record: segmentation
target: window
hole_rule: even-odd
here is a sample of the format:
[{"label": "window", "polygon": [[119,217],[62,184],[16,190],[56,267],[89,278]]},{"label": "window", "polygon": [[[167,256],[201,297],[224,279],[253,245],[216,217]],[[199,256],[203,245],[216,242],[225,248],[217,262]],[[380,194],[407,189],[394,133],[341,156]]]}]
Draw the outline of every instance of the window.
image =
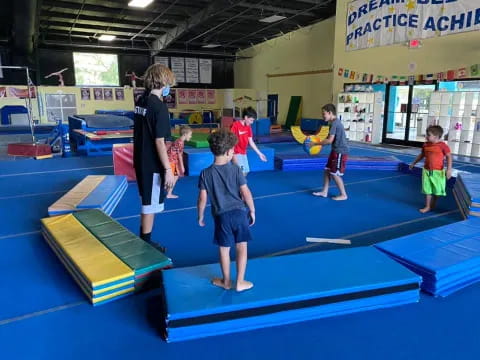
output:
[{"label": "window", "polygon": [[76,86],[90,86],[94,85],[105,86],[119,86],[118,58],[117,55],[111,54],[87,53],[78,53],[74,52],[73,55]]},{"label": "window", "polygon": [[74,94],[46,94],[46,109],[48,122],[57,122],[61,119],[63,123],[68,123],[68,116],[74,115],[77,113],[76,104],[76,98]]}]

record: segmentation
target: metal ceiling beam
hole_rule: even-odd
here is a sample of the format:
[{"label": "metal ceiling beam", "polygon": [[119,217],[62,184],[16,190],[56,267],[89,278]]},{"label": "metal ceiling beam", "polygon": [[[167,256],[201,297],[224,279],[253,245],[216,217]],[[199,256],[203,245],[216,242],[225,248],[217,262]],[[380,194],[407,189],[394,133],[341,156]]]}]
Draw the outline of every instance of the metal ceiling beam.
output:
[{"label": "metal ceiling beam", "polygon": [[179,24],[174,28],[169,31],[164,35],[156,39],[152,44],[153,52],[152,50],[152,55],[154,55],[161,50],[165,49],[167,46],[185,33],[189,30],[205,21],[216,14],[226,11],[231,8],[237,5],[239,1],[233,1],[227,2],[224,0],[216,0],[207,7],[185,21]]},{"label": "metal ceiling beam", "polygon": [[[120,24],[137,29],[143,28],[149,21],[145,19],[137,20],[133,20],[122,18],[112,18],[112,16],[92,16],[86,15],[82,13],[81,17],[77,21],[77,23],[82,23],[86,24],[99,25],[107,24],[111,26],[115,26],[115,24]],[[40,20],[47,21],[58,21],[65,22],[69,24],[75,19],[75,14],[60,12],[47,11],[43,11],[40,16]],[[154,29],[159,30],[166,30],[171,28],[176,25],[170,24],[166,24],[156,23]],[[116,22],[112,25],[112,21]]]},{"label": "metal ceiling beam", "polygon": [[[304,10],[302,9],[296,9],[280,7],[268,5],[260,5],[249,3],[245,1],[242,1],[237,5],[241,7],[246,7],[251,9],[255,9],[259,10],[272,12],[276,14],[282,15],[283,14],[297,14],[298,12]],[[306,11],[302,13],[303,16],[307,16],[316,17],[317,15],[313,13]],[[268,15],[263,16],[266,17],[270,15]]]},{"label": "metal ceiling beam", "polygon": [[[78,4],[63,1],[43,0],[43,4],[42,9],[53,11],[63,11],[76,14],[78,10]],[[96,14],[100,14],[108,16],[114,16],[120,13],[123,8],[113,8],[97,5],[85,4],[82,13],[90,15]],[[128,9],[123,11],[123,15],[130,16],[135,18],[152,19],[156,17],[158,13],[150,11],[138,10],[132,10]],[[184,19],[185,15],[171,14],[164,14],[165,18],[175,21],[180,21]]]},{"label": "metal ceiling beam", "polygon": [[[106,28],[102,29],[103,28],[85,28],[77,26],[74,31],[78,33],[86,33],[93,37],[98,34],[102,34],[106,33]],[[63,31],[68,35],[70,28],[68,25],[61,24],[54,24],[50,23],[48,24],[41,24],[41,32],[43,32],[43,29],[48,30],[56,30]],[[108,30],[108,34],[113,35],[120,36],[124,36],[130,38],[134,34],[130,31]],[[138,37],[139,38],[151,41],[156,37],[152,34],[145,34]]]},{"label": "metal ceiling beam", "polygon": [[[113,30],[122,31],[133,33],[137,30],[142,29],[144,25],[135,25],[123,23],[123,24],[109,22],[105,22],[85,20],[77,20],[77,26],[82,25],[87,28],[100,28],[105,30],[109,28]],[[49,24],[54,24],[64,26],[70,26],[71,20],[64,18],[55,18],[57,17],[48,19],[42,18],[40,20],[44,27],[48,27]],[[169,28],[151,27],[149,32],[150,34],[161,35],[165,33]]]},{"label": "metal ceiling beam", "polygon": [[245,35],[242,37],[236,39],[224,45],[228,46],[237,42],[244,39],[248,38],[253,35],[255,35],[263,31],[278,25],[279,24],[285,21],[291,20],[292,19],[303,14],[303,12],[308,12],[308,11],[324,7],[327,2],[331,2],[328,0],[326,2],[318,4],[308,8],[303,11],[300,11],[296,14],[268,25],[260,29]]}]

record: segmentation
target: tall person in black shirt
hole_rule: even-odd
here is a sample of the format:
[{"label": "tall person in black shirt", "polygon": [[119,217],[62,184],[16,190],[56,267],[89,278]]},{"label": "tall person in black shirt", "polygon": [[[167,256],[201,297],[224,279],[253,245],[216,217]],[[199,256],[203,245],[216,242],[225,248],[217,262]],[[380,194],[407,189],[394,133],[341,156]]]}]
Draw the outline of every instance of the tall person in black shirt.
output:
[{"label": "tall person in black shirt", "polygon": [[160,64],[154,64],[149,67],[144,75],[145,92],[139,99],[135,105],[134,140],[134,166],[142,204],[141,215],[140,237],[145,241],[159,248],[164,252],[165,248],[152,241],[151,236],[155,214],[163,211],[166,192],[173,186],[174,177],[169,163],[165,141],[170,135],[170,122],[168,109],[162,98],[169,95],[170,87],[176,84],[175,76],[170,69]]}]

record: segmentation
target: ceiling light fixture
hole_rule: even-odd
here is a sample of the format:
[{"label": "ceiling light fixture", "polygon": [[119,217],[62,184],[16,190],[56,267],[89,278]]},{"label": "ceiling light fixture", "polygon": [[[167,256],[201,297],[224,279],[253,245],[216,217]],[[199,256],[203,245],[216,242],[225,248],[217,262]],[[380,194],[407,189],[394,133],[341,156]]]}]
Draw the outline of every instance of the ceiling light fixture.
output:
[{"label": "ceiling light fixture", "polygon": [[128,6],[132,7],[143,8],[147,7],[149,5],[154,1],[152,0],[131,0],[128,4]]},{"label": "ceiling light fixture", "polygon": [[266,17],[259,20],[260,22],[271,23],[276,22],[280,20],[282,20],[286,18],[285,16],[275,15],[271,15],[273,16]]},{"label": "ceiling light fixture", "polygon": [[99,36],[98,40],[103,41],[113,41],[116,37],[115,35],[111,35],[103,34]]},{"label": "ceiling light fixture", "polygon": [[214,48],[222,46],[219,44],[205,44],[207,45],[203,45],[202,48]]}]

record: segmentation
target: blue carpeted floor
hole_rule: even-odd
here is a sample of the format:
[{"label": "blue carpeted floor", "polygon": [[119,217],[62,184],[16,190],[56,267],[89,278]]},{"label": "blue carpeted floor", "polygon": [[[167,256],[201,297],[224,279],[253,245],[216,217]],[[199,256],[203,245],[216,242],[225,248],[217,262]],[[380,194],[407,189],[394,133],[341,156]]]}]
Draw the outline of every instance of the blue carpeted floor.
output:
[{"label": "blue carpeted floor", "polygon": [[[480,285],[474,285],[444,299],[436,299],[424,294],[419,304],[355,314],[285,326],[166,345],[157,331],[161,322],[159,307],[159,290],[153,290],[95,308],[88,304],[83,294],[45,243],[40,234],[39,218],[47,216],[47,207],[88,174],[113,174],[110,157],[57,159],[37,161],[0,162],[0,270],[3,276],[0,284],[0,359],[130,359],[143,358],[198,359],[258,359],[263,358],[286,359],[449,359],[453,358],[474,359],[479,357],[478,335],[480,330],[480,313],[476,300],[480,295]],[[345,177],[350,200],[341,202],[311,197],[311,191],[321,186],[322,171],[251,173],[247,180],[256,200],[257,224],[252,228],[254,239],[249,245],[250,257],[271,256],[298,252],[331,250],[341,245],[307,244],[304,237],[350,238],[353,246],[362,246],[462,220],[451,195],[440,201],[437,211],[423,215],[417,211],[423,204],[419,178],[397,172],[375,171],[348,171]],[[181,197],[167,202],[167,211],[157,217],[153,237],[167,246],[169,255],[177,267],[217,262],[217,249],[212,243],[212,220],[209,215],[206,228],[197,227],[196,216],[197,177],[180,179],[176,191]],[[131,184],[112,216],[134,232],[139,228],[139,202],[136,184]],[[380,156],[393,154],[405,161],[411,161],[413,156],[375,148],[354,147],[352,153],[356,155]],[[301,151],[297,144],[268,144],[280,152]],[[473,172],[480,170],[476,165],[459,162],[454,167]]]}]

